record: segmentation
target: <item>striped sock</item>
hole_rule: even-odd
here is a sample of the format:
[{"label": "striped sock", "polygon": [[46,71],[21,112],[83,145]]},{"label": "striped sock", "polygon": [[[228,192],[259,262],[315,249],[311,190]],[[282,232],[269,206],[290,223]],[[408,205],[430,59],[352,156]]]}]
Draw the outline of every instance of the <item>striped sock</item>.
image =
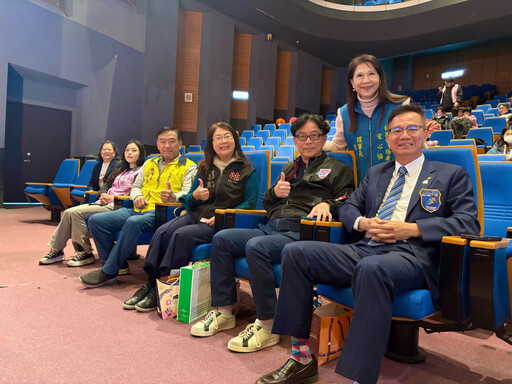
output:
[{"label": "striped sock", "polygon": [[309,364],[312,360],[312,358],[309,347],[309,340],[295,337],[291,337],[292,343],[292,359],[293,359],[302,364],[305,365]]}]

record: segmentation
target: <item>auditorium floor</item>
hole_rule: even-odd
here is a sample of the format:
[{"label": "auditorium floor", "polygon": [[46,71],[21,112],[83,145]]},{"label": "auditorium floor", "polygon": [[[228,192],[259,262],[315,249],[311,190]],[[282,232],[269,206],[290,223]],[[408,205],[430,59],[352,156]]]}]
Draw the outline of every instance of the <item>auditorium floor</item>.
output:
[{"label": "auditorium floor", "polygon": [[[241,283],[241,310],[237,328],[210,338],[198,339],[188,335],[189,325],[175,320],[161,320],[156,313],[139,313],[122,309],[122,303],[145,281],[141,260],[130,262],[132,274],[118,278],[117,284],[95,289],[85,289],[77,280],[78,274],[100,267],[98,262],[83,268],[69,268],[63,264],[39,266],[37,262],[47,251],[46,243],[57,224],[49,222],[50,214],[41,207],[0,210],[0,383],[150,383],[167,382],[184,384],[205,382],[226,383],[253,383],[263,374],[280,366],[289,357],[290,345],[289,339],[284,337],[279,345],[254,354],[241,354],[229,352],[226,347],[228,340],[242,330],[255,316],[249,284]],[[417,365],[405,365],[384,358],[378,383],[417,383],[512,384],[512,347],[483,331],[472,331],[463,335],[455,333],[427,335],[421,331],[420,344],[428,353],[427,362]],[[353,383],[334,373],[335,361],[320,367],[320,383]],[[65,251],[68,258],[73,254],[70,244]],[[140,247],[139,253],[145,254],[147,247]]]}]

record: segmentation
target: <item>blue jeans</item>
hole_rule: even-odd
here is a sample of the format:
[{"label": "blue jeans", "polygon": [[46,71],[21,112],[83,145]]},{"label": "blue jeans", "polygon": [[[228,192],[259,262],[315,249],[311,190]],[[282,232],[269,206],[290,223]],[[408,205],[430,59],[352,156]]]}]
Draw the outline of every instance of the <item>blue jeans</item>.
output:
[{"label": "blue jeans", "polygon": [[[110,275],[117,275],[119,269],[126,266],[128,257],[136,247],[140,235],[145,232],[150,232],[154,231],[154,210],[149,211],[142,213],[136,212],[132,209],[124,208],[109,212],[96,214],[90,217],[88,223],[89,229],[95,242],[101,264],[103,264],[102,271]],[[119,238],[115,241],[116,233],[121,231]]]},{"label": "blue jeans", "polygon": [[237,300],[234,267],[234,258],[245,256],[249,269],[249,276],[252,293],[255,302],[257,318],[261,320],[273,319],[277,300],[275,290],[275,281],[272,267],[272,263],[279,263],[281,259],[281,252],[285,245],[300,239],[299,232],[286,230],[282,231],[276,230],[277,219],[265,224],[256,229],[228,229],[220,231],[213,237],[211,253],[211,276],[212,306],[221,307],[234,304]]}]

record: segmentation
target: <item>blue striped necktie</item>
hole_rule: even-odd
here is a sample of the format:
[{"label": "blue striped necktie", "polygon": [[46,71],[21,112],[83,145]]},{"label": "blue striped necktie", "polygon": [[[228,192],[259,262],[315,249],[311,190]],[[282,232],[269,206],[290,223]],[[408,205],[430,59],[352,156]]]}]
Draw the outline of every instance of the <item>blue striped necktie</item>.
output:
[{"label": "blue striped necktie", "polygon": [[[390,220],[397,204],[401,196],[405,182],[405,175],[407,174],[407,170],[405,166],[400,167],[398,172],[398,176],[393,185],[385,201],[381,205],[377,214],[377,217],[383,220]],[[384,243],[377,242],[372,240],[370,240],[368,244],[369,246],[383,245]]]}]

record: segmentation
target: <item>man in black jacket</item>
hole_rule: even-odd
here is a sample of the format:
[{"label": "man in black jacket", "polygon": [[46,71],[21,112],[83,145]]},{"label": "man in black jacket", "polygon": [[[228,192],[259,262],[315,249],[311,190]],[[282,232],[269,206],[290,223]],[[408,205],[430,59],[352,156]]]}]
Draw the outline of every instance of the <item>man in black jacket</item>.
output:
[{"label": "man in black jacket", "polygon": [[323,221],[330,221],[337,210],[354,190],[354,176],[350,167],[326,155],[322,150],[330,127],[317,115],[301,115],[292,125],[291,131],[300,156],[292,163],[285,165],[279,179],[264,195],[263,203],[269,219],[268,223],[256,229],[229,229],[221,231],[213,237],[211,255],[211,272],[212,306],[217,308],[209,313],[205,319],[192,326],[191,334],[195,336],[210,336],[220,331],[235,328],[236,321],[232,306],[237,302],[234,269],[234,259],[245,255],[249,268],[250,283],[256,306],[257,319],[236,337],[230,340],[228,349],[239,352],[252,352],[277,344],[280,337],[271,333],[276,303],[275,284],[271,263],[279,263],[281,259],[281,251],[286,244],[299,240],[300,221],[303,216],[314,217]]}]

